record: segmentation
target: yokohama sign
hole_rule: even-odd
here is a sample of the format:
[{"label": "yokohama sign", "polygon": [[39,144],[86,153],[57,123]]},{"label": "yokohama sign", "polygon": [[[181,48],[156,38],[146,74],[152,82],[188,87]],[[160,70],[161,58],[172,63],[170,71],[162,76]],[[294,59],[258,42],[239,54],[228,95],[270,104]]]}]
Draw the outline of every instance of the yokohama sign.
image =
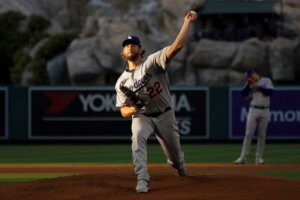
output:
[{"label": "yokohama sign", "polygon": [[[71,87],[57,88],[38,88],[34,87],[29,89],[29,139],[114,139],[118,140],[131,138],[131,119],[126,119],[122,118],[118,109],[115,105],[115,93],[114,88],[110,87],[92,88],[75,88]],[[208,94],[206,89],[199,88],[190,90],[174,89],[172,92],[172,97],[181,135],[183,139],[187,139],[208,138],[207,98]]]}]

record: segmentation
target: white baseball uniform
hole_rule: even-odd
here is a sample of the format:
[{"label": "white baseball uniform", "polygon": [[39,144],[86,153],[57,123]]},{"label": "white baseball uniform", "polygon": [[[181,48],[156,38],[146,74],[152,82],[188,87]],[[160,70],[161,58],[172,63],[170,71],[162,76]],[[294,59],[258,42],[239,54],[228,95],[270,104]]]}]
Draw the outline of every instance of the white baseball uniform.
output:
[{"label": "white baseball uniform", "polygon": [[176,169],[184,165],[184,156],[181,148],[179,136],[179,131],[172,104],[169,88],[169,79],[166,70],[166,48],[149,55],[143,62],[138,65],[136,69],[131,71],[127,69],[123,72],[117,81],[115,87],[117,93],[116,98],[116,107],[130,106],[130,99],[120,91],[120,86],[123,85],[129,88],[133,91],[137,91],[137,95],[146,102],[145,106],[145,110],[138,111],[132,118],[132,124],[131,128],[132,132],[132,152],[134,168],[138,180],[144,180],[149,181],[149,176],[147,168],[147,140],[151,134],[155,134],[167,158],[168,163],[172,165]]},{"label": "white baseball uniform", "polygon": [[270,97],[273,90],[273,85],[270,79],[265,77],[261,77],[256,84],[257,88],[253,88],[245,87],[243,91],[244,96],[251,94],[252,95],[252,99],[250,102],[246,125],[246,130],[241,153],[240,158],[245,160],[249,154],[252,139],[256,129],[256,127],[258,131],[257,140],[256,161],[263,158],[264,151],[265,145],[266,132],[268,124],[270,120],[270,109],[269,111],[270,103]]}]

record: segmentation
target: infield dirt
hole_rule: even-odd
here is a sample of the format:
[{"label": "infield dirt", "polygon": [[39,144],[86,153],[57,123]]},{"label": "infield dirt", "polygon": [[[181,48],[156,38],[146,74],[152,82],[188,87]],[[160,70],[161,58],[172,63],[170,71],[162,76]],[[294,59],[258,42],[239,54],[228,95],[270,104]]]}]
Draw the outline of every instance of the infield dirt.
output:
[{"label": "infield dirt", "polygon": [[4,185],[0,185],[0,200],[92,200],[138,200],[136,199],[150,200],[157,199],[162,200],[166,199],[171,200],[240,200],[266,200],[270,199],[275,200],[294,200],[299,199],[300,193],[300,181],[273,177],[261,174],[261,172],[268,171],[296,171],[300,172],[300,164],[290,165],[227,165],[191,164],[187,166],[189,176],[184,178],[177,176],[176,172],[168,165],[149,165],[150,181],[150,192],[138,195],[134,190],[136,182],[132,165],[91,165],[79,164],[57,165],[0,165],[0,173],[59,173],[64,172],[81,173],[77,175],[70,176]]}]

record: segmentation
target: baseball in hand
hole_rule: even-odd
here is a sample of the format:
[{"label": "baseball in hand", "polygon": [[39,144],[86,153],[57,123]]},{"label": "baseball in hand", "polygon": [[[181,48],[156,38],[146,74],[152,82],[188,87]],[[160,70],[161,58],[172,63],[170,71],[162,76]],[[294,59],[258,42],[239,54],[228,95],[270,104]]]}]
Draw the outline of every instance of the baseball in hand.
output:
[{"label": "baseball in hand", "polygon": [[198,14],[194,11],[190,11],[191,14],[196,15]]},{"label": "baseball in hand", "polygon": [[190,11],[188,14],[188,18],[191,20],[195,20],[198,16],[197,12],[193,11]]}]

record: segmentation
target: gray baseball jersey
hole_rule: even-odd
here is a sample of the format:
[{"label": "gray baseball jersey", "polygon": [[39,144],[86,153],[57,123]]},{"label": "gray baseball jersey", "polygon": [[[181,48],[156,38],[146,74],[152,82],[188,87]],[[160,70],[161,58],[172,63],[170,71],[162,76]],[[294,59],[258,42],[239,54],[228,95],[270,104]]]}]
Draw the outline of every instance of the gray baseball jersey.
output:
[{"label": "gray baseball jersey", "polygon": [[150,135],[154,133],[160,144],[167,158],[167,162],[176,169],[182,168],[184,165],[184,156],[181,147],[179,137],[179,130],[173,109],[169,109],[172,105],[170,92],[169,89],[169,79],[166,70],[166,48],[163,49],[152,54],[145,60],[137,66],[136,70],[130,71],[127,69],[122,73],[115,86],[115,89],[117,93],[116,100],[116,106],[119,107],[131,105],[130,99],[123,94],[120,89],[120,86],[123,85],[129,88],[133,91],[137,91],[137,95],[145,101],[145,111],[137,112],[132,118],[132,123],[131,127],[132,133],[132,151],[133,163],[135,167],[135,171],[138,180],[145,180],[149,181],[149,176],[147,168],[147,140]]},{"label": "gray baseball jersey", "polygon": [[268,124],[270,120],[270,109],[269,111],[270,104],[270,100],[271,92],[274,88],[271,80],[265,77],[261,77],[255,84],[258,88],[253,88],[249,91],[252,95],[252,100],[250,101],[250,105],[247,117],[245,136],[244,138],[243,145],[240,157],[241,160],[246,160],[249,153],[252,140],[254,134],[256,129],[258,130],[257,140],[256,159],[256,163],[259,163],[263,158],[264,151],[265,145],[266,132]]},{"label": "gray baseball jersey", "polygon": [[[253,89],[250,91],[252,94],[252,98],[253,96],[252,102],[251,100],[250,105],[254,105],[268,107],[270,106],[270,97],[269,95],[265,95],[258,89]],[[259,86],[260,88],[267,89],[272,89],[274,88],[272,82],[269,78],[263,77],[261,77],[256,84],[256,86]]]},{"label": "gray baseball jersey", "polygon": [[133,71],[125,70],[118,80],[115,86],[117,93],[116,102],[116,106],[119,107],[126,105],[130,106],[130,101],[120,90],[120,86],[123,85],[127,87],[133,91],[137,91],[137,95],[146,102],[146,113],[154,113],[164,111],[164,109],[171,105],[171,96],[169,90],[169,81],[168,74],[165,72],[166,68],[166,48],[165,48],[151,55],[143,62]]}]

